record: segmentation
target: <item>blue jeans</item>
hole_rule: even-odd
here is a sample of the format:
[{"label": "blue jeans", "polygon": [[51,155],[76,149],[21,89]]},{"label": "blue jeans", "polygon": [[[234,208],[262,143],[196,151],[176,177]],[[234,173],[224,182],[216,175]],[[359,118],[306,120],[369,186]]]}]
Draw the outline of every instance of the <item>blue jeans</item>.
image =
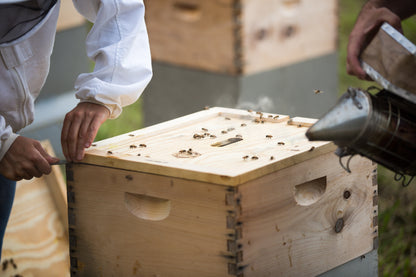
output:
[{"label": "blue jeans", "polygon": [[1,259],[1,254],[3,239],[5,231],[10,214],[14,198],[16,187],[16,182],[5,178],[5,177],[0,174],[0,261]]}]

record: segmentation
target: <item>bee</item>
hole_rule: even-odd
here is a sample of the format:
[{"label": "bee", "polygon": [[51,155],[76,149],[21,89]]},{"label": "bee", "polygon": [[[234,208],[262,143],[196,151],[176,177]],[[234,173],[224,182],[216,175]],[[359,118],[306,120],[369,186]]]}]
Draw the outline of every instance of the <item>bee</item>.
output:
[{"label": "bee", "polygon": [[260,123],[260,120],[257,118],[256,117],[253,121],[256,123]]},{"label": "bee", "polygon": [[10,259],[10,263],[11,263],[14,269],[17,269],[17,265],[15,264],[13,259]]},{"label": "bee", "polygon": [[242,135],[238,134],[234,137],[241,138],[242,138]]},{"label": "bee", "polygon": [[113,154],[113,152],[109,150],[108,152],[107,150],[107,154],[111,154],[109,155]]},{"label": "bee", "polygon": [[136,135],[132,134],[129,134],[130,137],[134,137]]},{"label": "bee", "polygon": [[298,128],[302,127],[302,124],[298,124],[297,126]]},{"label": "bee", "polygon": [[231,118],[227,117],[225,117],[225,120],[231,120]]},{"label": "bee", "polygon": [[274,136],[271,135],[266,135],[266,138],[270,139]]},{"label": "bee", "polygon": [[139,154],[138,152],[137,156],[141,156],[140,152]]},{"label": "bee", "polygon": [[250,109],[246,110],[250,113],[254,111]]},{"label": "bee", "polygon": [[90,146],[94,147],[98,145],[97,144],[93,144]]},{"label": "bee", "polygon": [[314,150],[315,148],[313,145],[308,151],[310,152]]},{"label": "bee", "polygon": [[264,114],[260,111],[257,111],[256,114],[259,114],[261,116]]},{"label": "bee", "polygon": [[206,128],[201,128],[203,131],[208,132],[208,129]]},{"label": "bee", "polygon": [[137,146],[135,145],[130,145],[129,148],[132,149],[137,148]]},{"label": "bee", "polygon": [[2,263],[2,270],[5,271],[6,270],[8,266],[8,262],[10,261],[6,260]]},{"label": "bee", "polygon": [[260,159],[256,156],[252,156],[251,159],[253,160],[257,160]]},{"label": "bee", "polygon": [[210,136],[210,133],[204,133],[204,136],[208,136],[206,137]]},{"label": "bee", "polygon": [[314,89],[314,93],[317,94],[323,93],[324,92],[318,89]]},{"label": "bee", "polygon": [[231,127],[226,130],[228,131],[232,131],[236,129]]},{"label": "bee", "polygon": [[188,151],[184,150],[180,150],[179,153],[186,153]]},{"label": "bee", "polygon": [[278,119],[279,117],[279,115],[277,115],[272,118],[274,119]]},{"label": "bee", "polygon": [[223,134],[229,133],[228,132],[224,130],[220,132],[222,133]]},{"label": "bee", "polygon": [[265,120],[263,120],[259,121],[263,124],[265,123]]},{"label": "bee", "polygon": [[244,123],[243,123],[239,126],[243,127],[248,126]]},{"label": "bee", "polygon": [[273,115],[268,115],[268,118],[273,118]]},{"label": "bee", "polygon": [[195,139],[199,139],[203,138],[203,136],[198,134],[194,134],[193,137]]},{"label": "bee", "polygon": [[191,148],[189,148],[187,152],[188,154],[192,154],[193,153]]},{"label": "bee", "polygon": [[283,142],[279,142],[276,144],[281,145],[285,145],[285,143]]},{"label": "bee", "polygon": [[270,160],[274,160],[274,156],[272,156],[271,155]]},{"label": "bee", "polygon": [[211,138],[216,138],[216,136],[214,135],[210,135]]},{"label": "bee", "polygon": [[246,160],[250,157],[247,155],[242,158],[245,160]]}]

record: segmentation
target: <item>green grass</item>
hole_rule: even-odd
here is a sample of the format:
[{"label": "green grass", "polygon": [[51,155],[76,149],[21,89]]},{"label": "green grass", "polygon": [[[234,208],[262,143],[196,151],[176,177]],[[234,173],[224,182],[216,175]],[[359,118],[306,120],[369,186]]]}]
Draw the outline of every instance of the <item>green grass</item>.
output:
[{"label": "green grass", "polygon": [[[409,187],[403,188],[400,183],[394,181],[392,172],[379,166],[379,176],[378,180],[379,186],[379,276],[416,276],[416,181],[412,182]],[[355,77],[347,75],[345,67],[346,53],[346,49],[348,41],[348,36],[354,25],[357,16],[361,7],[365,1],[361,0],[339,0],[339,7],[339,88],[338,93],[343,94],[349,86],[356,87],[366,88],[374,84],[370,82],[362,81]],[[99,140],[138,129],[142,127],[141,102],[138,102],[124,109],[122,114],[117,120],[109,120],[102,125],[96,139]],[[411,41],[416,42],[416,18],[410,18],[404,22],[403,30],[405,34]]]},{"label": "green grass", "polygon": [[111,120],[107,120],[100,128],[95,140],[98,141],[107,138],[122,134],[139,129],[143,127],[142,113],[141,108],[142,102],[139,100],[133,104],[124,108],[122,114],[116,119]]},{"label": "green grass", "polygon": [[[378,251],[379,257],[379,276],[416,276],[416,183],[414,180],[408,187],[403,188],[400,183],[394,181],[394,173],[380,166],[378,167],[379,200],[379,247]],[[365,1],[361,0],[340,0],[339,35],[339,92],[343,93],[349,86],[366,88],[373,84],[346,74],[345,64],[346,58],[346,49],[348,41],[348,36],[354,25],[357,16],[361,7]],[[416,40],[416,20],[414,17],[403,21],[404,35],[415,44]]]}]

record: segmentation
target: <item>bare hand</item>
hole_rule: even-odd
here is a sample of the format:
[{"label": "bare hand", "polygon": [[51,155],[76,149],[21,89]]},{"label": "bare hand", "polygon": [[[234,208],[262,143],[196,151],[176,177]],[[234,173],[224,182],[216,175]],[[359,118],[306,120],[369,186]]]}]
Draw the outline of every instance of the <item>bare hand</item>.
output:
[{"label": "bare hand", "polygon": [[95,138],[99,128],[108,118],[110,114],[108,109],[104,106],[97,104],[86,102],[81,102],[74,109],[67,114],[65,118],[61,136],[62,149],[67,161],[71,162],[76,161],[81,161],[84,156],[85,148],[90,147]]},{"label": "bare hand", "polygon": [[376,34],[382,23],[387,22],[399,31],[402,32],[401,21],[399,17],[390,10],[383,7],[379,8],[368,5],[363,7],[363,9],[358,17],[355,25],[349,37],[349,41],[347,49],[347,73],[356,76],[360,79],[365,80],[371,80],[371,79],[362,68],[359,59],[362,52],[371,41]]},{"label": "bare hand", "polygon": [[58,161],[60,159],[52,157],[46,152],[38,141],[20,136],[16,138],[16,139],[0,162],[0,173],[8,179],[18,181],[22,179],[31,179],[34,177],[40,177],[44,174],[49,174],[51,171],[51,164]]}]

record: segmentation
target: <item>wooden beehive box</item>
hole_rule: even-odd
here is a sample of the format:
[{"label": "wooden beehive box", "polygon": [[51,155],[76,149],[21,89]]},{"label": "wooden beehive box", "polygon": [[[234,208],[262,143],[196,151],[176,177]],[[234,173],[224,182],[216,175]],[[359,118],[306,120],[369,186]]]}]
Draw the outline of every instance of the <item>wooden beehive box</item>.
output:
[{"label": "wooden beehive box", "polygon": [[87,153],[84,162],[67,166],[71,268],[72,276],[315,276],[372,250],[377,233],[377,191],[375,165],[363,157],[354,157],[350,163],[351,175],[342,169],[333,153],[334,144],[326,142],[309,142],[303,134],[314,120],[223,108],[213,108],[96,143]]},{"label": "wooden beehive box", "polygon": [[157,61],[215,72],[231,74],[249,74],[287,65],[328,54],[336,52],[337,30],[337,0],[244,0],[218,0],[214,1],[192,0],[161,0],[155,1],[149,0],[145,1],[146,9],[146,20],[149,34],[152,58]]}]

